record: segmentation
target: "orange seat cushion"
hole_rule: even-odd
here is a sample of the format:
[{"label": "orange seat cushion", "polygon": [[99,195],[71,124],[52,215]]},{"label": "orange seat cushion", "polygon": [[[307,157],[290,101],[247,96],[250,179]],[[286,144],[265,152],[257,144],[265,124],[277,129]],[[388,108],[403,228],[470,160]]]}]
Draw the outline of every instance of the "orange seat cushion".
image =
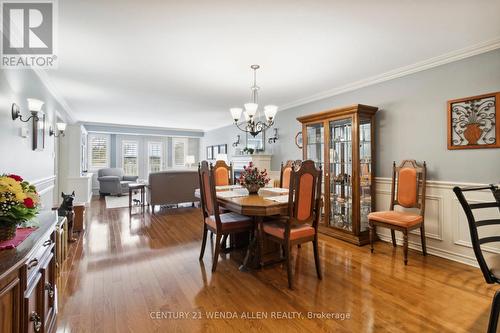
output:
[{"label": "orange seat cushion", "polygon": [[419,215],[404,212],[392,211],[384,211],[380,212],[373,212],[368,215],[368,219],[371,220],[385,223],[403,227],[410,227],[418,224],[423,221],[423,217]]},{"label": "orange seat cushion", "polygon": [[[219,214],[221,220],[222,226],[223,231],[229,231],[243,228],[252,226],[252,218],[250,217],[231,212],[229,213]],[[216,229],[216,223],[215,216],[206,217],[205,222],[213,228]]]},{"label": "orange seat cushion", "polygon": [[[311,236],[315,235],[315,229],[311,226],[307,224],[303,224],[301,225],[295,225],[291,227],[290,234],[290,240],[294,240]],[[263,229],[265,233],[272,235],[276,237],[284,239],[285,237],[285,227],[284,223],[274,222],[268,222],[263,224]]]}]

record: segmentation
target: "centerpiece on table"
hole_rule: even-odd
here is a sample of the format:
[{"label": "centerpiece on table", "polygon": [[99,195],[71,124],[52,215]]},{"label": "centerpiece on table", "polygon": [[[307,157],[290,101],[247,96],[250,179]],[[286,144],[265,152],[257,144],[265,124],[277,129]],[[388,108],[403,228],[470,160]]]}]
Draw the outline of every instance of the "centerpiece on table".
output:
[{"label": "centerpiece on table", "polygon": [[270,179],[265,168],[262,172],[256,168],[251,161],[248,166],[244,166],[244,169],[240,176],[238,180],[241,186],[247,189],[250,194],[256,194],[260,188],[264,187],[265,185],[269,183]]},{"label": "centerpiece on table", "polygon": [[35,187],[28,182],[23,180],[22,177],[12,174],[0,175],[0,241],[9,240],[15,238],[17,226],[35,217],[38,212],[40,199]]}]

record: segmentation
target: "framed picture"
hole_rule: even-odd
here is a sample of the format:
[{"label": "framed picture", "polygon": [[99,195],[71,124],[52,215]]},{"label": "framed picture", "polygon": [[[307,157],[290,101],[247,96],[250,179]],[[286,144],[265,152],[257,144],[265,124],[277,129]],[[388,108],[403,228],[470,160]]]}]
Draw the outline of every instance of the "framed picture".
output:
[{"label": "framed picture", "polygon": [[227,144],[222,144],[224,145],[219,145],[219,152],[217,153],[222,154],[227,154]]},{"label": "framed picture", "polygon": [[295,142],[296,146],[300,149],[304,148],[303,147],[302,132],[298,132],[295,137]]},{"label": "framed picture", "polygon": [[209,160],[213,159],[213,146],[207,146],[206,149],[207,150],[206,155],[207,160]]},{"label": "framed picture", "polygon": [[41,151],[44,149],[45,145],[45,136],[46,118],[45,113],[41,111],[39,111],[37,115],[38,119],[34,118],[33,119],[33,129],[32,133],[33,139],[33,150],[36,151]]},{"label": "framed picture", "polygon": [[500,92],[487,94],[448,101],[448,123],[448,149],[466,149],[489,148],[500,148],[500,114],[497,109],[497,104],[500,99]]}]

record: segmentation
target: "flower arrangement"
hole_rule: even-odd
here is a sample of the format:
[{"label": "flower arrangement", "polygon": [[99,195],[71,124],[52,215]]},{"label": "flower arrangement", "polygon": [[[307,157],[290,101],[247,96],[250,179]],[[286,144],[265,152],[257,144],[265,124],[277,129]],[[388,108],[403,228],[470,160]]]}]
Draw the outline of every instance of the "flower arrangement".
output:
[{"label": "flower arrangement", "polygon": [[257,167],[256,168],[251,161],[248,166],[244,166],[244,171],[240,175],[238,182],[249,191],[250,194],[254,194],[258,192],[259,189],[269,183],[270,179],[267,174],[267,170],[259,171]]},{"label": "flower arrangement", "polygon": [[0,240],[4,240],[11,239],[15,236],[15,232],[18,225],[27,221],[35,217],[38,212],[40,199],[35,187],[28,182],[23,180],[20,176],[12,174],[0,175]]}]

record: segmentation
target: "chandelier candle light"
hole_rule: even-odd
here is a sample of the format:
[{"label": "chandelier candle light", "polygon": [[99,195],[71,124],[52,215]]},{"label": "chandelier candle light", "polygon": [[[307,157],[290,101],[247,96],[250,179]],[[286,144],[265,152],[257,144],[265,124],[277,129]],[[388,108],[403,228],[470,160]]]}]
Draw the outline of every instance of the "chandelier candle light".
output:
[{"label": "chandelier candle light", "polygon": [[[266,122],[258,120],[260,118],[260,114],[258,110],[258,102],[257,100],[259,87],[256,83],[257,70],[261,67],[258,65],[252,65],[251,68],[254,72],[254,82],[252,88],[252,102],[244,104],[245,111],[241,108],[235,107],[230,109],[231,114],[236,126],[241,130],[250,134],[254,137],[274,124],[274,119],[278,109],[277,105],[268,105],[264,107],[264,113],[266,118]],[[238,123],[243,112],[245,121]]]}]

